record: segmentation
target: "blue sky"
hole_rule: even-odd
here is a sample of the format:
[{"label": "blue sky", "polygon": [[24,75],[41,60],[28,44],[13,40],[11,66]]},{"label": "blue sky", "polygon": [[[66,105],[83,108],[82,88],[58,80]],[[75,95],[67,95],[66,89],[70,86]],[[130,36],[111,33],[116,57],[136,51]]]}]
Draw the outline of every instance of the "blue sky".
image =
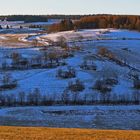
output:
[{"label": "blue sky", "polygon": [[104,13],[109,14],[133,14],[140,15],[140,0],[0,0],[0,15],[15,14],[100,14]]}]

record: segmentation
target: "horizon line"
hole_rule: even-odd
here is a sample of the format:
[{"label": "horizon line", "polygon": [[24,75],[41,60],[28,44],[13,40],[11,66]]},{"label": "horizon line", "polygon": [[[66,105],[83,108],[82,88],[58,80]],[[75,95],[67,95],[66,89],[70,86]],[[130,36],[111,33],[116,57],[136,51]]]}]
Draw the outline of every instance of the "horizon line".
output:
[{"label": "horizon line", "polygon": [[98,14],[0,14],[0,16],[22,16],[26,15],[33,16],[58,16],[56,15],[61,16],[61,15],[64,16],[64,15],[67,16],[86,16],[99,15],[117,15],[124,16],[122,15],[127,16],[140,16],[140,14],[113,14],[101,13],[103,14],[100,13]]}]

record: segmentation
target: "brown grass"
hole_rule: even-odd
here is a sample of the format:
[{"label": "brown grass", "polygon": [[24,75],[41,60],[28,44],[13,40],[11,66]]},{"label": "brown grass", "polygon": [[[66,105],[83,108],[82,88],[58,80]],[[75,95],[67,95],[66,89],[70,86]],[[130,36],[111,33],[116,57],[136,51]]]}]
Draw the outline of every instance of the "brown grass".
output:
[{"label": "brown grass", "polygon": [[[1,36],[7,38],[5,39],[0,39],[0,45],[2,46],[11,47],[15,48],[14,47],[20,48],[21,47],[29,47],[33,46],[33,43],[28,41],[26,42],[25,42],[21,40],[18,39],[21,38],[25,38],[29,35],[27,34],[1,34]],[[40,46],[43,44],[38,43],[39,46],[40,44]]]},{"label": "brown grass", "polygon": [[21,127],[0,127],[0,140],[140,140],[140,131],[123,131],[101,130],[96,130],[78,129],[71,129],[47,128],[39,128]]}]

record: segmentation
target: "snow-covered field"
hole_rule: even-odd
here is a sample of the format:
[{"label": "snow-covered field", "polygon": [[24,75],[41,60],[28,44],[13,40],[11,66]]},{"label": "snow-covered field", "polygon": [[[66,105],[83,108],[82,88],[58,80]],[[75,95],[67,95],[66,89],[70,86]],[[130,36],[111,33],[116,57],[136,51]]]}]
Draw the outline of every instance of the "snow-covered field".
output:
[{"label": "snow-covered field", "polygon": [[[50,94],[52,93],[58,95],[62,93],[66,87],[69,81],[79,78],[86,85],[85,89],[81,94],[81,96],[85,94],[89,95],[89,99],[92,94],[97,93],[97,91],[93,91],[91,88],[95,82],[95,81],[99,79],[105,75],[109,75],[113,72],[117,73],[119,81],[118,84],[113,87],[112,93],[119,94],[130,94],[136,91],[133,88],[133,83],[131,79],[128,79],[128,73],[130,72],[130,68],[121,66],[113,62],[108,60],[104,60],[100,59],[100,60],[95,59],[94,62],[97,67],[97,71],[90,71],[81,69],[80,66],[84,58],[90,56],[95,55],[99,47],[104,47],[108,48],[116,54],[117,56],[126,61],[133,67],[137,69],[137,73],[139,74],[140,66],[140,51],[139,53],[140,40],[138,40],[140,33],[126,30],[101,29],[99,30],[83,30],[76,32],[72,31],[64,32],[35,36],[37,40],[44,39],[49,39],[55,41],[61,36],[65,37],[68,42],[70,41],[71,47],[73,44],[81,47],[81,50],[74,53],[74,57],[66,59],[67,65],[75,68],[77,73],[77,77],[72,79],[67,79],[63,80],[56,77],[56,73],[59,68],[49,69],[37,69],[33,70],[15,71],[10,71],[14,78],[18,80],[18,86],[16,89],[7,91],[2,91],[3,94],[8,93],[8,94],[12,93],[16,94],[21,91],[23,91],[27,93],[31,91],[35,88],[39,88],[42,94]],[[39,55],[40,53],[39,48],[11,49],[2,47],[0,50],[1,55],[1,62],[7,58],[3,57],[4,56],[13,52],[19,52],[24,56],[28,58]],[[126,37],[131,38],[131,40],[123,40],[119,39],[111,40],[114,36],[121,38]],[[121,50],[124,48],[127,48],[131,51]],[[102,39],[110,37],[110,40]],[[62,69],[67,66],[61,66]]]},{"label": "snow-covered field", "polygon": [[[76,92],[78,100],[92,101],[99,100],[101,92],[92,88],[98,79],[99,80],[104,78],[117,77],[118,83],[112,86],[108,97],[109,97],[113,100],[122,99],[129,101],[133,100],[133,94],[137,93],[135,97],[140,98],[138,95],[140,93],[139,89],[134,88],[132,76],[131,78],[129,73],[136,73],[140,77],[140,33],[138,32],[125,30],[105,29],[100,29],[96,30],[89,30],[71,31],[48,34],[44,33],[36,34],[38,33],[30,34],[29,32],[30,37],[27,37],[27,34],[0,34],[0,67],[2,67],[2,62],[11,65],[11,54],[15,52],[21,55],[26,59],[39,58],[44,52],[53,51],[55,52],[63,49],[59,46],[49,46],[49,42],[57,42],[63,36],[70,47],[75,47],[80,48],[73,52],[72,51],[73,57],[64,58],[67,65],[51,68],[41,68],[17,70],[5,70],[0,69],[0,83],[2,80],[2,76],[6,73],[10,73],[13,79],[17,80],[17,87],[7,90],[0,90],[0,94],[5,95],[11,95],[15,97],[21,92],[23,92],[27,95],[36,89],[39,89],[40,93],[48,98],[53,98],[53,100],[61,100],[62,95],[67,88],[68,84],[69,83],[74,81],[79,78],[85,86],[84,91]],[[0,108],[0,125],[11,125],[34,126],[64,127],[92,128],[115,129],[140,129],[140,106],[138,105],[134,106],[131,105],[127,106],[63,106],[41,107],[27,107],[5,108]],[[116,63],[107,58],[102,57],[97,54],[98,50],[103,47],[108,49],[120,60],[128,64],[124,66]],[[63,79],[56,76],[59,69],[65,70],[69,66],[74,68],[76,72],[76,78]],[[84,60],[92,61],[97,68],[96,70],[87,70],[80,67]],[[32,47],[31,43],[34,39],[46,46],[45,50],[40,47]],[[10,35],[17,38],[13,39],[10,46]],[[74,92],[68,91],[69,96]],[[19,45],[12,47],[12,43]],[[3,43],[8,39],[7,44]]]},{"label": "snow-covered field", "polygon": [[53,127],[80,128],[84,128],[105,129],[116,129],[135,130],[139,130],[140,128],[140,106],[136,106],[130,105],[132,106],[61,106],[41,107],[20,107],[8,108],[0,109],[0,125],[17,126],[42,126]]}]

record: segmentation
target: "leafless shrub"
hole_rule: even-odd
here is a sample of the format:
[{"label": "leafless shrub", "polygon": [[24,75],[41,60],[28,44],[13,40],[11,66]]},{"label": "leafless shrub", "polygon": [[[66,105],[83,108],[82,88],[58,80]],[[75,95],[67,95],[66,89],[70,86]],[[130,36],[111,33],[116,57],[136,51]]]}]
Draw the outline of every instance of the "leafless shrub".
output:
[{"label": "leafless shrub", "polygon": [[105,81],[101,80],[97,80],[94,85],[93,88],[94,89],[95,89],[103,93],[111,92],[111,90],[112,90],[110,85],[108,85]]},{"label": "leafless shrub", "polygon": [[104,57],[107,57],[112,60],[116,59],[115,55],[109,50],[107,48],[101,47],[100,49],[99,47],[98,54]]},{"label": "leafless shrub", "polygon": [[133,81],[133,84],[134,88],[139,89],[140,89],[140,80],[138,75],[136,76],[135,77]]},{"label": "leafless shrub", "polygon": [[11,89],[15,88],[17,85],[17,81],[14,79],[13,78],[9,73],[6,73],[2,78],[0,85],[0,90],[4,90]]},{"label": "leafless shrub", "polygon": [[87,70],[96,70],[97,68],[97,66],[93,63],[91,63],[85,60],[80,66],[82,69]]},{"label": "leafless shrub", "polygon": [[84,90],[85,89],[85,85],[82,83],[84,82],[82,82],[78,79],[77,79],[73,82],[69,82],[68,87],[69,90],[73,92],[80,92]]},{"label": "leafless shrub", "polygon": [[60,69],[57,71],[57,75],[55,76],[66,79],[71,78],[72,78],[76,77],[76,73],[75,69],[71,67],[67,67],[67,69],[65,70]]}]

